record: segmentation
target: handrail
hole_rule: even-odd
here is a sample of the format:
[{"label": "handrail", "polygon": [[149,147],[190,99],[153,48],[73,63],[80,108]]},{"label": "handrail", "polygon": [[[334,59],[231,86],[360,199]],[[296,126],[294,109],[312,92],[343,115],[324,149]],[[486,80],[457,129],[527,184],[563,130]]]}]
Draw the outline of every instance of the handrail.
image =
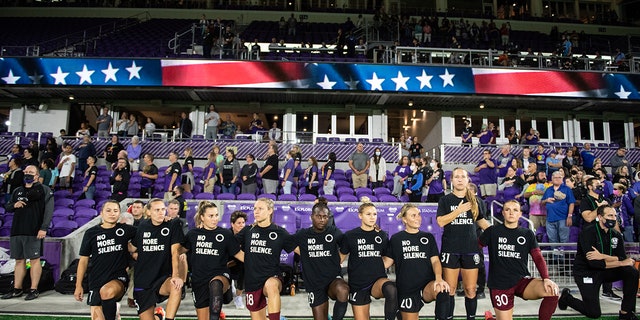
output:
[{"label": "handrail", "polygon": [[193,23],[190,28],[180,33],[176,32],[175,33],[173,38],[169,40],[167,45],[169,49],[173,50],[174,55],[175,54],[179,53],[177,52],[180,47],[179,39],[188,34],[190,33],[192,37],[191,42],[192,48],[195,43],[196,24],[194,23]]}]

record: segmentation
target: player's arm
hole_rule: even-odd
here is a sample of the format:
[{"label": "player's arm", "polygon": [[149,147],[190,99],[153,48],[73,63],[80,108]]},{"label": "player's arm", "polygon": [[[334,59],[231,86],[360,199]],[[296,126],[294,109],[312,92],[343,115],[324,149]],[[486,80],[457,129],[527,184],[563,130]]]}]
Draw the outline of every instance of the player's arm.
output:
[{"label": "player's arm", "polygon": [[447,282],[443,280],[442,275],[442,268],[439,256],[432,256],[430,259],[433,271],[435,276],[434,285],[434,290],[437,292],[448,292],[450,291],[450,287]]},{"label": "player's arm", "polygon": [[128,250],[130,254],[134,260],[137,260],[138,256],[138,250],[130,241],[128,244]]},{"label": "player's arm", "polygon": [[233,256],[235,257],[235,258],[242,262],[244,262],[245,256],[245,254],[243,250],[241,250]]},{"label": "player's arm", "polygon": [[437,217],[437,222],[440,227],[444,227],[446,225],[450,223],[454,220],[461,214],[471,209],[471,203],[469,202],[463,203],[462,199],[459,205],[458,205],[456,209],[447,214],[443,215]]},{"label": "player's arm", "polygon": [[177,289],[181,289],[184,283],[183,278],[180,273],[181,268],[180,265],[181,264],[180,257],[181,256],[180,249],[182,247],[180,243],[176,243],[171,245],[171,255],[172,269],[171,282],[173,286]]},{"label": "player's arm", "polygon": [[389,268],[394,264],[394,260],[390,257],[386,256],[384,256],[382,257],[385,269]]},{"label": "player's arm", "polygon": [[76,285],[75,289],[74,296],[77,301],[82,301],[84,292],[83,289],[82,283],[84,279],[87,270],[89,258],[88,256],[80,256],[77,268],[76,281]]},{"label": "player's arm", "polygon": [[184,244],[180,244],[179,248],[178,249],[178,254],[181,255],[186,253],[189,252],[189,249],[184,246]]},{"label": "player's arm", "polygon": [[342,264],[344,261],[348,256],[348,254],[344,254],[341,252],[339,253],[340,257],[340,263]]},{"label": "player's arm", "polygon": [[174,183],[176,182],[178,175],[179,174],[175,173],[176,172],[172,173],[172,174],[169,186],[169,190],[166,191],[172,191],[173,187],[175,186]]},{"label": "player's arm", "polygon": [[483,218],[478,220],[477,219],[476,223],[482,230],[486,230],[490,225],[486,219]]},{"label": "player's arm", "polygon": [[300,255],[300,247],[298,246],[292,251],[295,253],[299,255]]}]

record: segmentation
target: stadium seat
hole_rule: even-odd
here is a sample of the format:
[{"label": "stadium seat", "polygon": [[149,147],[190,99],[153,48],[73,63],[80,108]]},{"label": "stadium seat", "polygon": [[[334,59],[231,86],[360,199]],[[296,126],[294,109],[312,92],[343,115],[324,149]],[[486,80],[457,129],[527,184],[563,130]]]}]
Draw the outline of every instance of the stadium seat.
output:
[{"label": "stadium seat", "polygon": [[298,200],[301,201],[315,201],[316,197],[315,195],[311,194],[303,194],[299,196]]},{"label": "stadium seat", "polygon": [[235,200],[236,198],[235,194],[231,193],[222,193],[216,196],[217,201],[218,200]]},{"label": "stadium seat", "polygon": [[276,196],[273,194],[259,194],[257,197],[257,199],[263,198],[267,198],[272,200],[275,201],[276,201]]},{"label": "stadium seat", "polygon": [[297,201],[297,198],[295,194],[282,194],[277,197],[277,200],[282,201]]},{"label": "stadium seat", "polygon": [[338,200],[341,202],[358,202],[358,200],[359,198],[351,194],[340,194]]},{"label": "stadium seat", "polygon": [[237,195],[236,199],[239,200],[256,200],[256,198],[255,194],[254,194],[241,193]]},{"label": "stadium seat", "polygon": [[74,201],[71,199],[66,198],[63,198],[59,199],[55,199],[54,202],[55,207],[66,208],[72,208],[74,205]]},{"label": "stadium seat", "polygon": [[379,196],[378,199],[379,202],[398,202],[398,198],[392,195],[388,194],[383,194]]},{"label": "stadium seat", "polygon": [[62,237],[66,236],[78,228],[78,224],[74,221],[68,220],[64,220],[66,221],[61,221],[55,225],[54,226],[51,230],[50,233],[52,237]]},{"label": "stadium seat", "polygon": [[54,209],[53,214],[53,216],[58,217],[65,217],[67,220],[74,215],[74,210],[70,208],[61,208],[57,209]]},{"label": "stadium seat", "polygon": [[74,208],[84,207],[91,208],[95,208],[95,201],[91,199],[81,199],[83,200],[79,200],[74,204]]},{"label": "stadium seat", "polygon": [[197,200],[214,200],[215,198],[214,194],[210,193],[200,193],[195,196],[196,201]]}]

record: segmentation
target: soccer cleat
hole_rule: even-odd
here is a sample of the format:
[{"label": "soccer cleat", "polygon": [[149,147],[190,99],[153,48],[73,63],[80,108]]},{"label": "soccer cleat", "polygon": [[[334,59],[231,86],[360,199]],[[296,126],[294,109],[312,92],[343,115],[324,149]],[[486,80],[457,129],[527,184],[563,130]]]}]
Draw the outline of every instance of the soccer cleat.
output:
[{"label": "soccer cleat", "polygon": [[629,312],[624,314],[620,312],[619,313],[619,320],[638,320],[638,317],[633,312]]},{"label": "soccer cleat", "polygon": [[558,300],[558,308],[561,310],[566,310],[568,306],[567,301],[567,300],[571,294],[570,295],[570,290],[569,288],[566,288],[562,289],[560,296]]},{"label": "soccer cleat", "polygon": [[154,309],[154,317],[155,315],[158,319],[159,320],[164,320],[165,316],[165,311],[163,307],[159,306]]},{"label": "soccer cleat", "polygon": [[235,298],[233,300],[236,308],[239,309],[244,309],[245,307],[244,300],[243,302],[242,296],[235,296]]},{"label": "soccer cleat", "polygon": [[485,292],[483,291],[478,291],[476,295],[476,298],[479,299],[485,299],[486,297]]},{"label": "soccer cleat", "polygon": [[134,299],[128,298],[127,300],[127,304],[129,308],[136,308],[135,301]]},{"label": "soccer cleat", "polygon": [[609,299],[615,301],[621,301],[622,299],[621,297],[616,294],[612,292],[603,292],[601,296],[603,298]]},{"label": "soccer cleat", "polygon": [[36,289],[31,289],[26,296],[25,299],[27,301],[33,300],[39,297],[39,291]]},{"label": "soccer cleat", "polygon": [[491,311],[485,311],[484,315],[484,319],[487,320],[495,320]]},{"label": "soccer cleat", "polygon": [[224,320],[226,319],[226,315],[225,313],[221,311],[219,317],[220,320]]},{"label": "soccer cleat", "polygon": [[23,295],[23,290],[14,288],[12,291],[3,295],[2,295],[1,299],[9,299],[13,298],[20,297]]}]

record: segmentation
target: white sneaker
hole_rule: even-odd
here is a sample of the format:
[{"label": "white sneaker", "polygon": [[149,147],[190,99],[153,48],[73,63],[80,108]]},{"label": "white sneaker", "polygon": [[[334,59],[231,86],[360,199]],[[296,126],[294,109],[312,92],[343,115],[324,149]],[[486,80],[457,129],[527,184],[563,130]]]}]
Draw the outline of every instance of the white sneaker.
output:
[{"label": "white sneaker", "polygon": [[234,303],[237,309],[244,309],[245,307],[244,300],[243,302],[242,296],[235,296],[234,301]]}]

